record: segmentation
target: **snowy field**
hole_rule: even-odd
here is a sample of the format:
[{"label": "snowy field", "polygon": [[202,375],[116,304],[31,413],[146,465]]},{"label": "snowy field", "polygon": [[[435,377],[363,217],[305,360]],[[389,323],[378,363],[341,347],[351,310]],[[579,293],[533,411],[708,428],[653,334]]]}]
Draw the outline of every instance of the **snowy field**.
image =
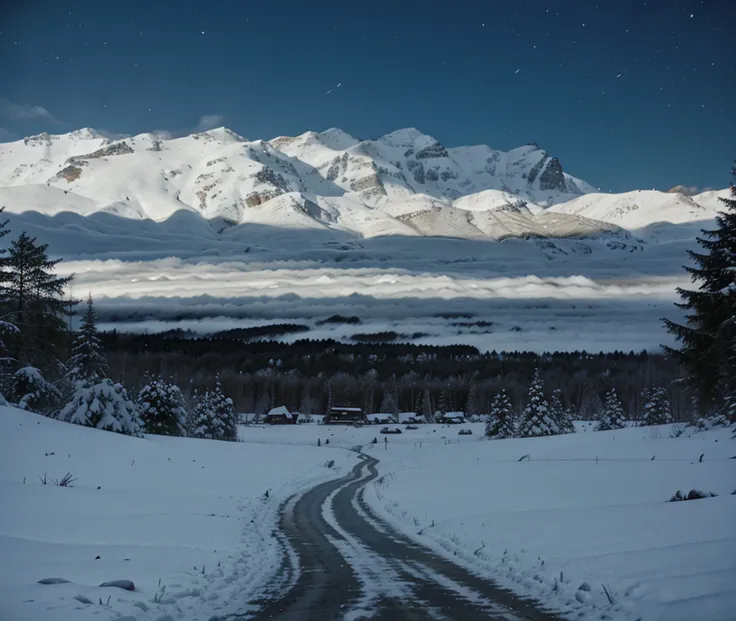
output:
[{"label": "snowy field", "polygon": [[[3,621],[54,621],[117,618],[140,621],[167,619],[207,619],[214,614],[244,613],[245,603],[260,592],[278,568],[282,560],[281,549],[274,533],[280,503],[292,494],[348,472],[356,460],[353,452],[320,450],[311,446],[278,446],[150,436],[137,439],[60,422],[2,406],[0,413],[0,616]],[[96,586],[117,578],[134,580],[136,592]],[[38,478],[59,479],[69,472],[78,479],[68,488],[42,484]],[[65,578],[70,584],[41,585],[36,582],[45,578]],[[334,469],[325,467],[329,459],[336,460]]]},{"label": "snowy field", "polygon": [[[4,501],[0,510],[0,618],[22,621],[134,617],[137,621],[198,618],[217,613],[242,612],[245,600],[257,595],[280,564],[280,547],[272,534],[281,500],[322,480],[345,474],[355,462],[354,445],[379,458],[380,479],[366,488],[365,499],[375,511],[425,545],[520,594],[536,598],[573,620],[730,621],[736,608],[736,495],[736,447],[728,430],[692,432],[673,438],[674,425],[595,433],[583,424],[579,434],[549,438],[486,441],[480,423],[457,426],[429,425],[388,437],[387,446],[377,427],[349,428],[317,425],[240,427],[241,444],[156,437],[135,439],[65,424],[4,407],[0,412],[0,488]],[[718,494],[716,498],[674,503],[665,502],[678,490],[700,489]],[[40,484],[39,476],[61,477],[68,472],[79,478],[71,489]],[[105,580],[132,578],[138,587],[135,593],[96,586]],[[72,584],[44,586],[37,579],[63,577]],[[457,436],[460,427],[473,429],[472,436]],[[615,604],[609,604],[602,585],[608,589]],[[337,460],[334,471],[325,466],[329,459]]]},{"label": "snowy field", "polygon": [[[250,441],[269,443],[316,443],[316,438],[330,436],[330,446],[350,447],[378,437],[379,445],[368,445],[365,450],[379,459],[380,480],[367,488],[365,498],[374,509],[425,545],[523,595],[535,597],[572,619],[666,621],[732,621],[736,603],[736,496],[730,495],[736,488],[736,446],[728,430],[691,433],[672,439],[673,426],[635,428],[612,432],[587,432],[550,438],[489,441],[482,439],[483,425],[471,424],[458,427],[424,426],[389,437],[387,448],[376,426],[357,429],[308,425],[295,428],[246,428],[240,431]],[[679,489],[686,493],[695,488],[717,493],[719,497],[678,503],[665,502]],[[472,428],[473,436],[457,436],[458,428]],[[610,605],[603,590],[604,583],[616,604]],[[578,592],[582,583],[588,583],[591,591]],[[530,460],[517,461],[526,454]]]}]

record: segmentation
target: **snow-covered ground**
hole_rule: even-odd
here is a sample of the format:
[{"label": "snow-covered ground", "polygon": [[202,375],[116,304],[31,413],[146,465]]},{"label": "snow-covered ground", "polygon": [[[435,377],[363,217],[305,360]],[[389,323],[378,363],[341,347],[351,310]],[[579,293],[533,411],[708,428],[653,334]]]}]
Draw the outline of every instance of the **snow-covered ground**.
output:
[{"label": "snow-covered ground", "polygon": [[[736,608],[736,495],[736,445],[729,430],[687,431],[675,439],[672,426],[593,432],[584,424],[578,434],[548,438],[489,441],[482,438],[482,424],[428,425],[383,439],[377,425],[360,428],[315,425],[240,427],[241,444],[155,437],[136,439],[74,426],[4,407],[0,411],[0,619],[24,620],[110,618],[128,614],[141,621],[243,611],[245,601],[257,594],[281,562],[279,543],[272,535],[280,501],[323,480],[346,473],[356,460],[350,449],[358,445],[379,459],[380,478],[366,488],[365,498],[375,511],[422,543],[521,594],[534,597],[572,619],[730,621]],[[674,503],[666,502],[677,490],[700,489],[718,494],[716,498]],[[61,477],[68,472],[79,478],[70,489],[41,484],[39,476]],[[95,586],[105,580],[134,579],[137,592]],[[35,581],[53,577],[67,578],[72,584],[41,586]],[[457,436],[460,428],[472,428],[473,436]],[[602,586],[606,585],[615,603],[610,606]],[[336,470],[325,467],[328,459],[336,459]],[[92,604],[79,603],[74,596],[85,596]]]},{"label": "snow-covered ground", "polygon": [[[346,473],[356,462],[355,454],[307,445],[286,447],[270,445],[149,436],[139,439],[64,423],[6,407],[0,407],[0,617],[4,621],[53,621],[118,618],[141,621],[168,619],[207,619],[215,614],[244,613],[246,601],[259,594],[281,565],[282,551],[275,533],[279,504],[292,494]],[[116,588],[99,588],[100,583],[118,579],[134,580],[135,593]],[[77,480],[68,488],[54,486],[50,479],[61,479],[69,471]],[[39,585],[37,581],[46,578],[65,578],[69,584]],[[336,460],[333,468],[326,467],[327,460]],[[40,480],[45,474],[50,483],[43,485]]]},{"label": "snow-covered ground", "polygon": [[[378,458],[381,478],[367,488],[365,498],[375,510],[422,543],[517,592],[537,598],[572,619],[596,619],[658,621],[731,620],[736,609],[736,535],[732,529],[736,515],[736,467],[736,444],[729,430],[691,431],[673,439],[674,426],[635,428],[611,432],[582,432],[591,426],[579,424],[582,433],[549,438],[490,441],[482,439],[482,424],[455,426],[423,426],[388,438],[387,448],[376,426],[357,429],[310,425],[276,428],[247,428],[241,433],[250,440],[267,443],[315,444],[316,438],[330,436],[330,446],[350,447],[379,438],[379,443],[363,449]],[[718,493],[716,498],[674,503],[665,502],[679,489],[687,493],[693,488]],[[472,428],[473,436],[457,436],[459,428]],[[608,589],[616,604],[609,604],[602,585]],[[578,592],[584,582],[592,590]]]},{"label": "snow-covered ground", "polygon": [[[712,621],[733,619],[736,602],[736,535],[733,529],[736,511],[736,460],[736,446],[729,430],[695,433],[672,439],[672,425],[534,439],[458,443],[455,429],[427,430],[421,435],[446,435],[450,444],[405,433],[403,445],[392,440],[391,450],[377,452],[385,477],[367,490],[367,500],[422,542],[519,592],[536,597],[575,618],[606,619],[679,620],[706,619]],[[719,494],[716,498],[674,503],[665,503],[678,489],[686,493],[695,488]],[[602,585],[609,590],[616,604],[610,606]],[[592,590],[579,594],[578,587],[586,581]]]}]

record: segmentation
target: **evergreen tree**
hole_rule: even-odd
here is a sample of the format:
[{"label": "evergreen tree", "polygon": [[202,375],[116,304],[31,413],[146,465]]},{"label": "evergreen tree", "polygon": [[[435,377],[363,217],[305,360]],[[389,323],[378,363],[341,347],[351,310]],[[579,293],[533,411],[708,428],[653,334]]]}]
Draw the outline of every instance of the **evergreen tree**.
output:
[{"label": "evergreen tree", "polygon": [[501,390],[494,398],[491,404],[489,417],[486,425],[485,436],[495,439],[503,439],[516,437],[516,427],[514,414],[511,402],[505,390]]},{"label": "evergreen tree", "polygon": [[549,406],[551,415],[556,425],[559,434],[574,433],[575,431],[574,422],[570,415],[569,410],[564,407],[562,400],[562,389],[555,389],[552,394]]},{"label": "evergreen tree", "polygon": [[533,437],[553,435],[559,433],[556,423],[552,417],[548,403],[544,395],[542,382],[537,368],[534,374],[529,390],[528,397],[528,401],[523,413],[519,427],[519,436],[524,437]]},{"label": "evergreen tree", "polygon": [[81,323],[79,332],[74,341],[72,348],[72,355],[67,364],[68,369],[67,378],[72,385],[81,380],[93,383],[107,376],[107,362],[101,351],[101,346],[97,328],[97,320],[93,305],[91,293],[87,301],[87,307]]},{"label": "evergreen tree", "polygon": [[160,378],[151,378],[138,394],[137,404],[140,417],[146,433],[161,435],[176,436],[186,435],[186,420],[187,414],[182,393],[179,387]]},{"label": "evergreen tree", "polygon": [[656,387],[650,391],[646,391],[643,395],[643,404],[642,426],[667,424],[673,422],[670,401],[666,389],[662,387]]},{"label": "evergreen tree", "polygon": [[[13,361],[11,358],[7,357],[8,351],[5,341],[10,335],[18,335],[19,331],[12,319],[12,313],[0,318],[0,363],[4,366]],[[7,312],[4,302],[4,288],[9,278],[9,273],[7,269],[7,248],[0,246],[0,302],[2,302],[2,309],[3,313]],[[0,240],[8,235],[10,231],[7,227],[8,220],[0,221]],[[0,207],[0,214],[4,213],[4,207]]]},{"label": "evergreen tree", "polygon": [[95,383],[78,381],[71,400],[59,414],[59,419],[68,422],[129,435],[142,436],[142,425],[135,405],[128,395],[124,387],[108,378],[104,378]]},{"label": "evergreen tree", "polygon": [[21,409],[45,415],[51,415],[58,410],[61,394],[55,385],[45,379],[39,369],[32,367],[22,367],[13,376],[10,398]]},{"label": "evergreen tree", "polygon": [[[687,251],[696,267],[684,266],[693,282],[699,284],[696,290],[677,289],[682,301],[676,305],[687,312],[685,324],[678,324],[668,319],[663,319],[665,326],[682,345],[679,349],[665,348],[678,359],[688,372],[688,380],[695,389],[704,414],[714,405],[718,405],[721,395],[729,402],[736,388],[736,360],[734,356],[736,328],[736,187],[731,183],[731,198],[720,198],[726,207],[716,218],[716,229],[702,231],[702,237],[696,238],[704,252]],[[731,172],[736,177],[736,166]]]},{"label": "evergreen tree", "polygon": [[387,413],[395,416],[398,412],[398,408],[395,397],[390,387],[385,387],[380,407],[380,412],[385,414]]},{"label": "evergreen tree", "polygon": [[598,428],[599,431],[612,430],[626,427],[623,409],[614,389],[613,389],[607,393],[603,411],[601,413]]},{"label": "evergreen tree", "polygon": [[468,390],[468,394],[465,409],[465,413],[467,417],[475,416],[481,413],[480,410],[478,390],[477,382],[476,382],[474,377],[470,382]]},{"label": "evergreen tree", "polygon": [[190,436],[200,438],[233,441],[237,441],[237,416],[234,410],[232,399],[225,396],[221,389],[219,376],[216,381],[216,386],[214,390],[205,392],[202,396],[197,399],[193,407],[189,418],[187,431]]},{"label": "evergreen tree", "polygon": [[238,437],[237,420],[237,416],[232,399],[224,394],[221,388],[219,376],[216,379],[216,385],[214,390],[211,394],[210,400],[216,423],[216,432],[215,439],[229,441],[237,441]]},{"label": "evergreen tree", "polygon": [[21,366],[33,366],[47,370],[56,367],[58,347],[63,344],[68,331],[66,320],[74,301],[64,300],[64,289],[71,281],[73,277],[58,277],[53,274],[54,268],[61,260],[50,260],[47,255],[47,244],[39,244],[24,232],[11,245],[8,252],[0,262],[3,274],[0,278],[0,299],[4,315],[8,315],[20,331],[7,337],[10,354]]},{"label": "evergreen tree", "polygon": [[215,439],[217,430],[217,426],[215,422],[215,415],[211,400],[211,393],[208,391],[201,395],[195,396],[194,403],[189,412],[186,429],[188,436],[197,438],[208,439]]}]

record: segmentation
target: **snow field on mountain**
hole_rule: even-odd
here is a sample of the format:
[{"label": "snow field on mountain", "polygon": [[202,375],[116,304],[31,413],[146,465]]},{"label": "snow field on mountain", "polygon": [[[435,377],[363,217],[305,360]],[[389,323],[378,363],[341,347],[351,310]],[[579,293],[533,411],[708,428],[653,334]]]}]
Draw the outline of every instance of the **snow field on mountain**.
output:
[{"label": "snow field on mountain", "polygon": [[[292,494],[348,472],[357,460],[347,450],[326,452],[310,445],[286,447],[152,436],[138,439],[64,423],[6,407],[0,407],[0,566],[0,619],[18,621],[55,621],[117,618],[140,621],[210,618],[214,614],[245,613],[247,601],[261,593],[282,563],[282,548],[274,535],[280,503]],[[115,579],[130,579],[136,584],[135,592],[96,586]],[[42,484],[38,477],[60,480],[69,471],[77,480],[68,488]],[[65,578],[68,584],[41,585],[36,582],[45,578]],[[335,460],[334,468],[326,467],[327,460]]]}]

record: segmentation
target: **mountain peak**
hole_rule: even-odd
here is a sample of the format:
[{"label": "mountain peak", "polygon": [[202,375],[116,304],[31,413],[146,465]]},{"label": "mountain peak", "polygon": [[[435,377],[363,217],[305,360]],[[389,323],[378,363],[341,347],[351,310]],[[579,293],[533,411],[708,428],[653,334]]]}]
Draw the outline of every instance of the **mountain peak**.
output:
[{"label": "mountain peak", "polygon": [[223,142],[247,142],[246,138],[238,134],[232,130],[223,126],[221,126],[201,132]]}]

